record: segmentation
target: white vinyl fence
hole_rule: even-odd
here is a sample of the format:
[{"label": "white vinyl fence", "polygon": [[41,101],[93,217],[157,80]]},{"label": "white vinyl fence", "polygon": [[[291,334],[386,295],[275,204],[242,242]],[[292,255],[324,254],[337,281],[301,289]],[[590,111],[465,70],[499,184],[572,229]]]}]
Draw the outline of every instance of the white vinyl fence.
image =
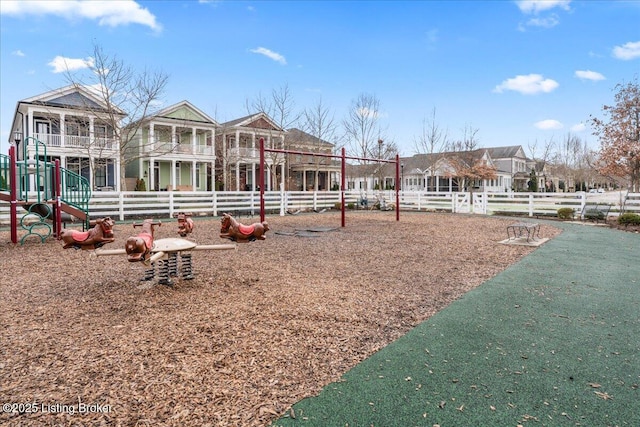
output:
[{"label": "white vinyl fence", "polygon": [[[400,207],[402,211],[437,211],[458,213],[523,215],[527,216],[556,215],[558,209],[566,207],[574,208],[577,218],[586,203],[605,203],[611,205],[610,215],[618,216],[622,211],[640,213],[640,193],[615,192],[599,193],[469,193],[465,192],[445,193],[412,191],[400,193]],[[218,216],[226,212],[238,215],[259,216],[260,203],[259,192],[203,192],[163,191],[159,192],[94,192],[89,205],[91,219],[107,216],[120,220],[139,218],[148,216],[166,218],[180,212],[190,212],[197,216]],[[288,212],[307,211],[320,211],[326,209],[339,209],[341,196],[340,191],[305,192],[301,191],[285,192],[271,191],[265,193],[265,209],[269,215],[284,215]],[[395,204],[395,193],[391,191],[372,191],[368,192],[346,191],[345,202],[348,208],[370,208],[379,200],[383,199],[386,204]],[[9,203],[0,202],[0,223],[9,224]],[[24,211],[19,209],[19,215],[24,215]]]}]

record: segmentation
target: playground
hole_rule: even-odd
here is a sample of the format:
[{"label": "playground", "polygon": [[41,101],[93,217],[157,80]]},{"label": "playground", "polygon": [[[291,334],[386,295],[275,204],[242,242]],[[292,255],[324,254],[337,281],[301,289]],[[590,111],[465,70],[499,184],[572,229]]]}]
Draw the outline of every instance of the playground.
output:
[{"label": "playground", "polygon": [[[263,426],[275,421],[297,402],[313,395],[370,356],[484,282],[536,249],[531,247],[500,245],[512,220],[449,214],[404,214],[399,223],[392,212],[360,212],[348,214],[347,227],[340,228],[340,212],[267,218],[270,228],[264,241],[242,244],[234,251],[205,251],[193,253],[194,280],[178,280],[172,287],[140,282],[145,266],[127,262],[126,255],[93,257],[90,251],[63,249],[60,240],[27,239],[23,245],[12,245],[8,229],[0,230],[3,283],[0,289],[1,392],[4,402],[29,403],[77,408],[80,401],[104,410],[71,414],[66,411],[0,415],[2,425],[24,426],[81,424],[86,425],[210,425]],[[202,245],[228,242],[220,238],[220,218],[196,219],[191,239]],[[123,248],[128,237],[136,233],[131,223],[116,223],[113,229],[115,240],[103,248]],[[168,220],[155,230],[156,239],[177,236],[177,222]],[[561,231],[543,223],[540,234],[552,239]],[[246,225],[259,218],[240,218]]]}]

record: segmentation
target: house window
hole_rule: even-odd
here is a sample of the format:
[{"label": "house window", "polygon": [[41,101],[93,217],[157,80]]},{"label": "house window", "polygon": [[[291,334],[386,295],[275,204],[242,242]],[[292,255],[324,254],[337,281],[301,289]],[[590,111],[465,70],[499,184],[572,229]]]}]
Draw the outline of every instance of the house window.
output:
[{"label": "house window", "polygon": [[175,167],[176,185],[181,185],[181,162],[177,161],[179,162],[176,162]]},{"label": "house window", "polygon": [[201,178],[200,176],[201,170],[201,166],[198,162],[196,165],[195,171],[196,175],[196,188],[199,189],[200,187]]},{"label": "house window", "polygon": [[115,186],[115,164],[113,159],[95,159],[95,176],[94,187],[99,188],[110,187],[113,189]]}]

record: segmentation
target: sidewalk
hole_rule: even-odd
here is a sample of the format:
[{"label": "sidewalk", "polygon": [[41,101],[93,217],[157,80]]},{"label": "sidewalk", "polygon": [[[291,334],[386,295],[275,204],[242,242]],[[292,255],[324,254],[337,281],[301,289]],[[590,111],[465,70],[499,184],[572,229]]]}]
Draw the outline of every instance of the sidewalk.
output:
[{"label": "sidewalk", "polygon": [[474,290],[345,374],[341,382],[330,384],[317,396],[296,403],[293,413],[274,422],[274,426],[382,426],[439,426],[443,427],[484,426],[640,426],[640,246],[640,235],[597,227],[553,222],[564,232],[511,267]]}]

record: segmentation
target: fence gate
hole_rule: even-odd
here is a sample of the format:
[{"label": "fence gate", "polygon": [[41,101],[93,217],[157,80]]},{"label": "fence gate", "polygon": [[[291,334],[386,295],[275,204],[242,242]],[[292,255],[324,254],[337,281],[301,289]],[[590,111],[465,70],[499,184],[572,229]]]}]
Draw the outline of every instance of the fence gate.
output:
[{"label": "fence gate", "polygon": [[457,213],[470,213],[469,193],[454,193],[453,202],[453,211]]},{"label": "fence gate", "polygon": [[473,193],[473,208],[472,212],[476,214],[487,214],[487,193]]}]

